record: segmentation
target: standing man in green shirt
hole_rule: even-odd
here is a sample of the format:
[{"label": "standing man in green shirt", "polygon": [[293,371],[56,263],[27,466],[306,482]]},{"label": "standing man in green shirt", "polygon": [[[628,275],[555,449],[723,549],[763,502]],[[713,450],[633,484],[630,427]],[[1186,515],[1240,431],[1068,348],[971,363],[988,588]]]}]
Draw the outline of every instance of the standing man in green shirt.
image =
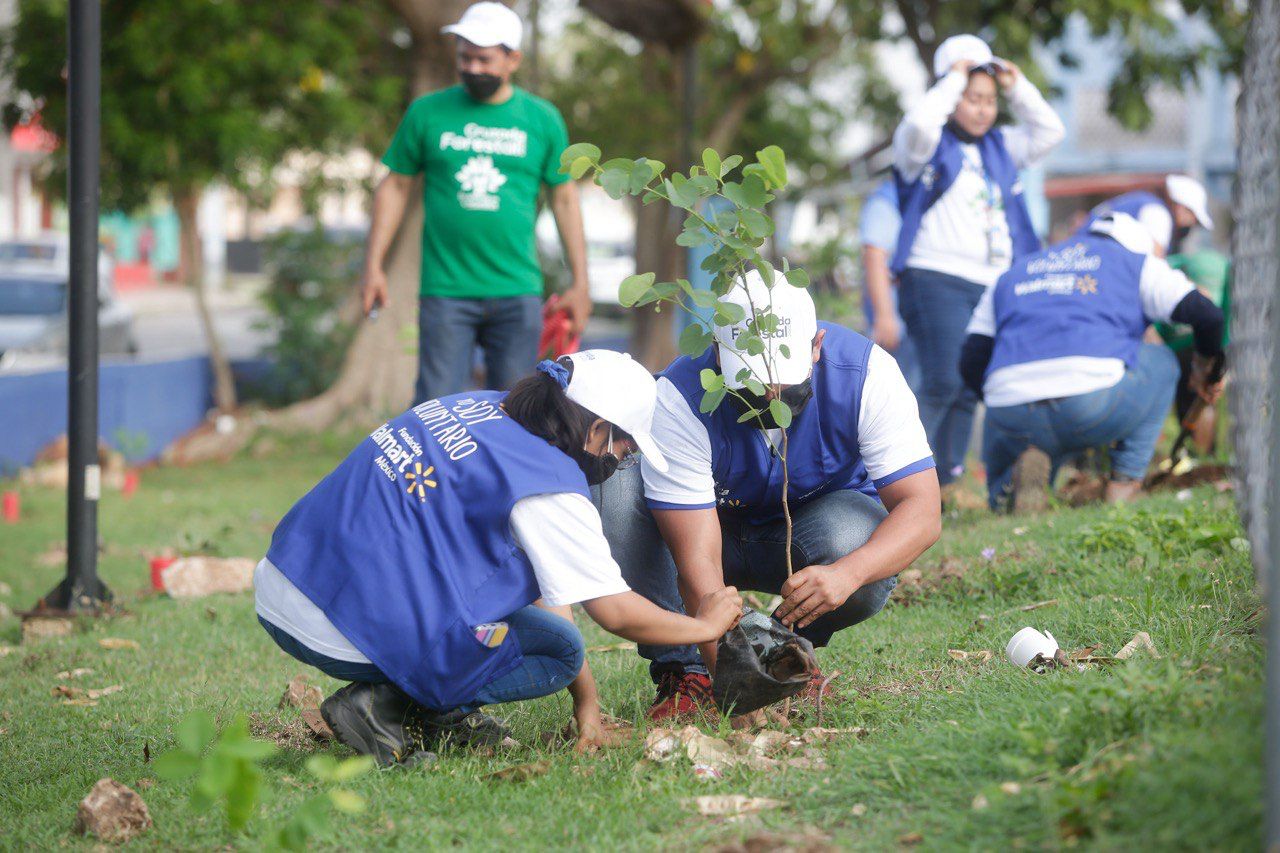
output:
[{"label": "standing man in green shirt", "polygon": [[362,302],[366,315],[387,302],[388,285],[383,266],[388,248],[408,206],[415,176],[422,173],[424,214],[419,321],[419,367],[414,403],[466,390],[476,342],[484,349],[488,387],[502,390],[533,368],[540,329],[543,280],[536,253],[535,230],[538,194],[543,184],[548,185],[551,206],[572,274],[571,288],[561,297],[578,334],[590,315],[585,240],[577,186],[558,170],[560,155],[569,142],[564,121],[555,106],[511,84],[521,60],[522,23],[516,13],[496,1],[472,5],[457,23],[442,30],[456,37],[457,65],[461,84],[418,98],[410,105],[382,161],[390,170],[377,187],[367,248]]}]

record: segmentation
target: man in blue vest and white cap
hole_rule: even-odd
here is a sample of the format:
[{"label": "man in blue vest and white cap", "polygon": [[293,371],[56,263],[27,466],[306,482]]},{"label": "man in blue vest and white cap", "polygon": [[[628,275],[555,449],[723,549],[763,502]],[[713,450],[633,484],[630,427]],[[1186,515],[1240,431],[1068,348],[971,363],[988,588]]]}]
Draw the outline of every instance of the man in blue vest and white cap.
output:
[{"label": "man in blue vest and white cap", "polygon": [[1184,240],[1197,224],[1212,232],[1213,221],[1208,209],[1207,191],[1201,183],[1186,175],[1173,174],[1166,176],[1163,196],[1144,190],[1128,192],[1103,202],[1092,209],[1080,231],[1087,231],[1089,226],[1100,217],[1110,213],[1126,214],[1138,220],[1150,233],[1156,245],[1156,253],[1162,257],[1180,252]]},{"label": "man in blue vest and white cap", "polygon": [[1190,386],[1209,403],[1221,394],[1223,312],[1155,252],[1158,235],[1134,217],[1117,212],[1098,218],[1082,233],[1015,262],[979,303],[972,316],[959,367],[965,382],[985,399],[984,455],[991,508],[1025,511],[1041,508],[1059,463],[1087,447],[1110,446],[1111,473],[1105,497],[1112,502],[1128,500],[1138,492],[1172,400],[1180,369],[1173,353],[1165,345],[1143,343],[1144,332],[1153,321],[1187,323],[1194,329],[1195,349]]},{"label": "man in blue vest and white cap", "polygon": [[[652,434],[669,463],[665,472],[642,462],[641,471],[622,471],[601,491],[604,532],[631,588],[667,610],[689,611],[710,590],[731,585],[784,597],[774,615],[819,647],[827,645],[834,633],[873,616],[883,607],[900,573],[936,541],[940,530],[940,497],[934,462],[913,397],[893,357],[864,337],[838,325],[818,322],[810,293],[779,278],[771,289],[754,271],[723,300],[742,307],[746,318],[733,327],[717,327],[717,342],[698,357],[679,357],[660,375]],[[715,665],[715,645],[639,645],[659,690],[649,716],[655,720],[711,708],[709,673]],[[778,317],[776,332],[765,336],[766,351],[754,357],[738,351],[733,342],[756,313],[752,306]],[[731,392],[712,413],[702,412],[702,372],[721,372]],[[747,406],[766,411],[770,400],[780,400],[793,414],[786,441],[769,413],[740,422]],[[788,577],[781,454],[786,453],[789,506],[794,525],[791,554],[794,574]],[[743,369],[774,380],[761,397],[747,388],[738,376]]]}]

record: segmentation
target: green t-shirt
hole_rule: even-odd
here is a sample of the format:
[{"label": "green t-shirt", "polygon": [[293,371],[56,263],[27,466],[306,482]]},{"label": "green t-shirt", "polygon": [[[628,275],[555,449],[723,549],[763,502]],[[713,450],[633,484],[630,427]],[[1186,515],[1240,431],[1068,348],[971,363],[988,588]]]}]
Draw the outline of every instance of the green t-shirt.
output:
[{"label": "green t-shirt", "polygon": [[563,118],[552,104],[517,88],[504,104],[487,104],[476,101],[459,85],[419,98],[411,104],[381,161],[393,171],[408,175],[424,174],[423,200],[425,219],[422,235],[421,295],[461,298],[496,298],[542,294],[543,282],[536,251],[535,234],[538,195],[542,182],[555,186],[569,177],[559,173],[559,159],[569,140]]}]

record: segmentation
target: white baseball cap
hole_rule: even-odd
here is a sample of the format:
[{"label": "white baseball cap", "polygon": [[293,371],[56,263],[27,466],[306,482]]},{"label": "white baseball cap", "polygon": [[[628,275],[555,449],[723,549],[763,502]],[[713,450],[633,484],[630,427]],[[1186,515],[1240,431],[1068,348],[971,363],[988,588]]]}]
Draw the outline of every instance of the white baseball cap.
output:
[{"label": "white baseball cap", "polygon": [[504,46],[511,50],[521,50],[523,24],[519,16],[512,10],[499,2],[477,2],[468,8],[458,22],[442,28],[442,33],[455,35],[480,47]]},{"label": "white baseball cap", "polygon": [[1206,189],[1201,183],[1190,177],[1184,175],[1172,174],[1166,177],[1166,191],[1170,201],[1187,207],[1194,215],[1199,224],[1209,230],[1213,230],[1213,222],[1208,212],[1207,195]]},{"label": "white baseball cap", "polygon": [[[715,331],[722,374],[729,388],[737,389],[745,386],[736,376],[744,368],[750,369],[753,378],[766,384],[771,362],[773,383],[791,385],[803,382],[813,370],[812,343],[817,331],[816,307],[807,289],[792,286],[779,273],[772,288],[768,287],[759,271],[753,270],[746,275],[747,287],[737,286],[720,301],[740,305],[746,312],[742,322],[729,326],[715,326]],[[779,321],[777,331],[763,336],[765,351],[759,355],[752,356],[735,348],[734,342],[746,328],[753,315],[753,305],[756,312],[776,315]],[[780,349],[786,345],[786,355]]]},{"label": "white baseball cap", "polygon": [[600,418],[623,429],[634,439],[646,462],[662,473],[668,470],[667,462],[651,435],[652,423],[657,393],[656,381],[649,371],[625,353],[597,349],[582,351],[566,356],[574,366],[565,391],[566,396]]},{"label": "white baseball cap", "polygon": [[935,77],[940,79],[948,73],[952,65],[961,60],[968,60],[979,66],[990,64],[995,58],[988,44],[977,36],[969,34],[960,34],[948,38],[941,43],[935,52],[933,60],[933,68]]}]

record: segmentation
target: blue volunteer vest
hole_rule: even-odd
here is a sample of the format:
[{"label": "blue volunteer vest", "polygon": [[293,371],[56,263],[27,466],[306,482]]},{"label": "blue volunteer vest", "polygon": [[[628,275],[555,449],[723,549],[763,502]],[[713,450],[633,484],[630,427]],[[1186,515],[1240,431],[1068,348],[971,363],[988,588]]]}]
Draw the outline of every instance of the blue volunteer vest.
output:
[{"label": "blue volunteer vest", "polygon": [[1153,193],[1145,191],[1131,191],[1101,202],[1090,210],[1085,222],[1077,230],[1076,234],[1083,234],[1088,233],[1093,224],[1099,219],[1108,215],[1118,213],[1125,214],[1137,219],[1142,208],[1150,205],[1165,206],[1164,201]]},{"label": "blue volunteer vest", "polygon": [[[962,144],[949,127],[944,127],[938,145],[930,162],[915,181],[907,183],[895,167],[894,174],[903,221],[891,269],[898,275],[905,269],[924,215],[951,186],[963,168]],[[1043,246],[1035,232],[1024,199],[1016,165],[1007,150],[1002,132],[996,127],[976,142],[986,174],[1001,190],[1005,216],[1008,224],[1014,258],[1040,250]]]},{"label": "blue volunteer vest", "polygon": [[[1036,254],[1019,259],[997,282],[992,294],[996,328],[993,352],[986,375],[1005,367],[1047,359],[1075,356],[1121,359],[1129,368],[1134,364],[1148,320],[1142,310],[1139,283],[1146,256],[1127,249],[1104,234],[1077,235]],[[1047,388],[1046,399],[1056,396]]]},{"label": "blue volunteer vest", "polygon": [[517,666],[523,655],[512,634],[497,648],[484,647],[474,636],[474,626],[500,620],[541,597],[532,567],[509,533],[509,515],[517,500],[541,493],[589,493],[584,475],[572,459],[506,416],[498,407],[503,395],[496,392],[475,392],[426,401],[380,427],[289,511],[276,529],[267,557],[295,586],[323,611],[336,628],[407,694],[428,707],[445,711],[471,702],[482,687]]},{"label": "blue volunteer vest", "polygon": [[[858,420],[871,343],[868,339],[836,324],[818,323],[826,331],[820,360],[813,369],[813,397],[788,430],[789,501],[793,507],[833,491],[854,489],[876,498],[876,491],[858,452]],[[703,391],[699,375],[702,369],[718,370],[714,346],[696,358],[680,357],[661,374],[672,383],[707,429],[711,445],[713,474],[719,512],[756,524],[781,518],[782,463],[772,455],[757,426],[736,423],[740,412],[727,397],[712,414],[699,412]]]}]

